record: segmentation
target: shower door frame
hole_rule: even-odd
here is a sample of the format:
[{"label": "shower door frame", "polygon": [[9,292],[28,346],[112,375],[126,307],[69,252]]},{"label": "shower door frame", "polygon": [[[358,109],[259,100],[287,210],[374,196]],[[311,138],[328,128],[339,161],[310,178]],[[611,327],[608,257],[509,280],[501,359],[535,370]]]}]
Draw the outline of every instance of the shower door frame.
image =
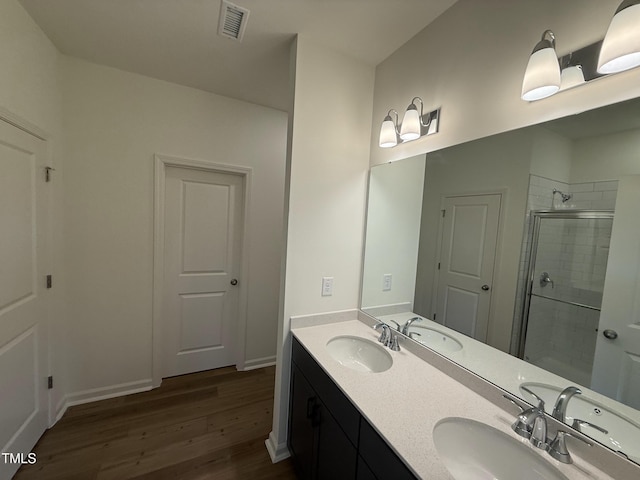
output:
[{"label": "shower door frame", "polygon": [[[527,271],[525,289],[525,294],[523,299],[521,328],[517,356],[519,359],[524,359],[525,346],[528,327],[529,314],[535,274],[535,265],[538,247],[538,241],[541,221],[546,218],[561,219],[614,219],[614,210],[534,210],[530,211],[530,220],[533,224],[529,237],[530,241],[530,249],[527,259]],[[575,306],[594,309],[592,307],[574,302],[568,302]]]}]

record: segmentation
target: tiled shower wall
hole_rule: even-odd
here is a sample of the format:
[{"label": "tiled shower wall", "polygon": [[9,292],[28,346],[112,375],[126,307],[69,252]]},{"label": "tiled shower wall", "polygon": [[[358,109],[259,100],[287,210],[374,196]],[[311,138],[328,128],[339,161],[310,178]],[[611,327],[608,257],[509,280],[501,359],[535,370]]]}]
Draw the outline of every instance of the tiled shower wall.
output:
[{"label": "tiled shower wall", "polygon": [[564,192],[568,191],[568,184],[566,183],[534,175],[530,175],[527,206],[525,214],[524,229],[523,234],[519,267],[518,282],[515,305],[514,320],[512,332],[511,353],[516,355],[520,336],[522,323],[522,319],[524,300],[523,294],[526,280],[527,262],[530,252],[530,237],[532,224],[530,214],[531,210],[549,210],[553,208],[553,203],[554,199],[553,190],[557,189]]},{"label": "tiled shower wall", "polygon": [[[565,208],[577,209],[600,210],[614,210],[617,193],[618,181],[603,181],[605,182],[582,183],[572,184],[568,185],[568,190],[572,193],[572,198],[567,202],[570,206]],[[557,206],[554,208],[563,208]]]},{"label": "tiled shower wall", "polygon": [[[547,286],[541,293],[546,296],[600,307],[611,228],[611,220],[590,220],[572,221],[555,220],[541,229],[539,243],[545,245],[545,254],[538,259],[541,270],[548,271],[554,282],[554,288]],[[532,362],[582,384],[589,383],[599,312],[550,300],[536,298],[530,312],[526,354]],[[604,182],[569,184],[531,175],[529,187],[528,203],[521,254],[518,291],[512,340],[512,353],[516,352],[519,339],[524,300],[523,294],[530,246],[531,210],[567,209],[614,210],[617,182]],[[571,199],[563,204],[560,195],[553,195],[554,188],[573,195]]]}]

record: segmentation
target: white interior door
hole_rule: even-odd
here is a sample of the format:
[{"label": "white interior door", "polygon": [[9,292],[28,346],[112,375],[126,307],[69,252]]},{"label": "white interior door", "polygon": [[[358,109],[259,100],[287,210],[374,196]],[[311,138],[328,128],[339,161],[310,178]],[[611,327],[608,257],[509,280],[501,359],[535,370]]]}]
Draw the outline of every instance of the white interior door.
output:
[{"label": "white interior door", "polygon": [[243,201],[243,179],[240,175],[226,174],[187,168],[167,167],[165,182],[165,217],[163,321],[163,377],[172,376],[235,364],[234,347],[236,339],[239,297],[238,288],[240,266]]},{"label": "white interior door", "polygon": [[591,388],[640,410],[640,223],[638,219],[638,207],[640,203],[640,176],[636,175],[620,178],[608,260],[592,375]]},{"label": "white interior door", "polygon": [[[48,374],[47,351],[47,296],[45,279],[47,272],[48,205],[44,180],[45,154],[45,142],[5,122],[0,120],[0,400],[0,445],[3,453],[28,454],[48,425],[48,406],[47,379]],[[9,479],[20,465],[6,456],[0,459],[0,479]]]},{"label": "white interior door", "polygon": [[486,341],[487,329],[491,296],[501,203],[501,194],[489,194],[486,195],[446,197],[444,201],[444,215],[437,300],[436,320],[446,326],[481,341]]}]

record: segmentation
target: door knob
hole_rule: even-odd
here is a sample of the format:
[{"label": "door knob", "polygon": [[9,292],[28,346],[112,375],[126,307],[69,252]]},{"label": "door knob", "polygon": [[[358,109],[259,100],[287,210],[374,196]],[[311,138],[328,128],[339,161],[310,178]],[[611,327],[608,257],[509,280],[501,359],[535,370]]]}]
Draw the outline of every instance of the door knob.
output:
[{"label": "door knob", "polygon": [[484,285],[480,288],[484,291],[488,291],[490,289],[489,285],[485,285],[487,284]]},{"label": "door knob", "polygon": [[607,339],[612,340],[616,339],[618,336],[617,332],[613,330],[609,329],[607,329],[603,331],[603,334]]},{"label": "door knob", "polygon": [[230,282],[230,284],[234,286],[238,284],[238,280],[236,279],[232,279]]}]

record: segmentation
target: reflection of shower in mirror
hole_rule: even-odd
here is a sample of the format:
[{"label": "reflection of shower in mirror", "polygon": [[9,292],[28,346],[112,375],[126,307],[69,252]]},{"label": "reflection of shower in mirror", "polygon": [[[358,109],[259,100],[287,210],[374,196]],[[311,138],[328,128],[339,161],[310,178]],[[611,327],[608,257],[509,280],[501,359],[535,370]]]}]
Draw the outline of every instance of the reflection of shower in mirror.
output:
[{"label": "reflection of shower in mirror", "polygon": [[532,229],[530,233],[527,281],[522,283],[524,304],[518,356],[531,363],[586,387],[591,386],[599,321],[609,249],[601,247],[609,245],[614,217],[613,211],[564,210],[560,211],[532,211]]},{"label": "reflection of shower in mirror", "polygon": [[573,196],[572,194],[568,193],[563,193],[563,192],[559,190],[554,188],[553,191],[553,203],[552,208],[558,208],[556,207],[555,206],[555,195],[558,194],[560,195],[562,202],[561,208],[566,208],[570,206],[565,205]]}]

